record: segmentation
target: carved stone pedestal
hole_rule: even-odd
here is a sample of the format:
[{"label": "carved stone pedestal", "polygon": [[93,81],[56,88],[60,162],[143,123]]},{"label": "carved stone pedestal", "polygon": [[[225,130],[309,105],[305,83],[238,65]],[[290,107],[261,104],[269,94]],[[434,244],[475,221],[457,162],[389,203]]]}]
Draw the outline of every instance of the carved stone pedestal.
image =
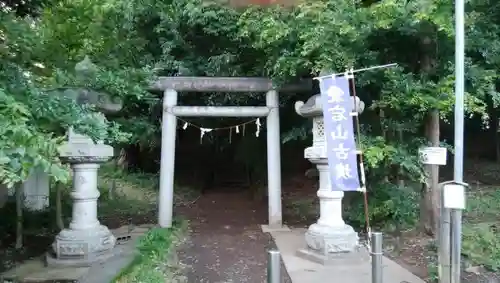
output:
[{"label": "carved stone pedestal", "polygon": [[56,237],[55,241],[52,246],[53,250],[48,253],[46,258],[48,266],[90,266],[94,263],[100,261],[104,261],[113,256],[112,251],[115,245],[116,240],[107,227],[99,224],[98,227],[85,231],[66,229],[62,230]]},{"label": "carved stone pedestal", "polygon": [[307,257],[317,257],[316,261],[325,263],[331,258],[332,254],[357,252],[359,248],[359,239],[358,235],[351,226],[347,225],[342,218],[342,201],[344,193],[340,191],[332,191],[328,171],[328,163],[326,158],[311,158],[310,161],[315,164],[319,173],[319,189],[317,193],[320,201],[320,216],[317,222],[311,225],[305,235],[305,238],[309,251],[304,253],[310,255]]},{"label": "carved stone pedestal", "polygon": [[73,140],[63,146],[60,150],[62,159],[71,164],[73,172],[73,191],[70,193],[73,200],[72,220],[68,228],[64,229],[57,235],[51,251],[47,255],[47,263],[51,265],[74,266],[88,266],[97,261],[105,260],[112,255],[112,250],[115,245],[116,240],[107,227],[101,225],[97,218],[97,201],[100,195],[97,186],[97,181],[99,164],[109,159],[113,154],[113,147],[102,144],[95,144],[84,137],[72,135]]}]

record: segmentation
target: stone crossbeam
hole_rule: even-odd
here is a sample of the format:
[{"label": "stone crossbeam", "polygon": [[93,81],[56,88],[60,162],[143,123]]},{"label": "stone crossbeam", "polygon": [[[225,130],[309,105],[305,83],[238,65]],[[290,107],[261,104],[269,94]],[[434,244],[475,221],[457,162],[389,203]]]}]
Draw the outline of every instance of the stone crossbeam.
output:
[{"label": "stone crossbeam", "polygon": [[255,77],[159,77],[156,82],[152,85],[152,90],[161,91],[172,89],[181,92],[185,91],[194,92],[231,92],[235,93],[240,92],[266,92],[272,90],[277,90],[281,92],[304,92],[311,91],[312,87],[312,81],[304,81],[299,83],[280,86],[273,83],[270,79]]},{"label": "stone crossbeam", "polygon": [[184,117],[261,117],[269,115],[269,108],[264,106],[175,106],[170,109],[171,113],[177,116]]}]

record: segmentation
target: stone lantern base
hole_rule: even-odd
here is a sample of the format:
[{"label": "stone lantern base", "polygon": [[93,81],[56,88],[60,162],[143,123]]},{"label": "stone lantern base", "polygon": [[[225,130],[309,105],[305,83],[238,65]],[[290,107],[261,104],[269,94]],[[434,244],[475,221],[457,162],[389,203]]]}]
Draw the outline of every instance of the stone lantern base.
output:
[{"label": "stone lantern base", "polygon": [[332,227],[316,224],[312,224],[309,228],[305,235],[305,239],[308,246],[312,249],[317,251],[322,254],[351,252],[357,249],[359,239],[358,235],[351,226],[347,225],[340,227]]},{"label": "stone lantern base", "polygon": [[297,256],[310,261],[323,265],[327,266],[336,265],[355,265],[365,263],[370,261],[370,255],[368,249],[365,247],[359,246],[353,252],[336,253],[322,254],[317,251],[313,250],[309,248],[301,249],[297,251]]},{"label": "stone lantern base", "polygon": [[359,245],[359,239],[358,235],[351,226],[347,225],[340,227],[331,227],[314,224],[313,223],[305,234],[305,239],[308,247],[297,252],[298,256],[325,265],[346,264],[346,261],[354,264],[364,262],[370,259],[366,248]]},{"label": "stone lantern base", "polygon": [[311,225],[305,234],[305,240],[308,247],[298,251],[298,255],[315,262],[322,264],[345,264],[346,260],[354,263],[369,260],[369,255],[364,247],[360,246],[357,232],[350,226],[345,223],[342,217],[342,200],[345,192],[332,190],[329,175],[327,158],[316,158],[309,154],[319,152],[314,148],[309,148],[305,150],[311,162],[316,165],[319,173],[319,189],[317,193],[320,203],[320,216],[317,222]]},{"label": "stone lantern base", "polygon": [[113,256],[112,252],[116,242],[115,238],[106,226],[99,225],[91,229],[83,230],[64,229],[58,234],[52,246],[52,250],[48,252],[46,256],[47,264],[50,266],[89,266],[98,261],[104,261]]}]

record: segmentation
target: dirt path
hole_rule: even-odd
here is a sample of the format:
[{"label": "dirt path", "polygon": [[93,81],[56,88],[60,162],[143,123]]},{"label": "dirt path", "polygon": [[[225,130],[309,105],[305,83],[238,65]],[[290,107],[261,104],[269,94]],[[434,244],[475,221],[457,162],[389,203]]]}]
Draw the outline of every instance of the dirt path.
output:
[{"label": "dirt path", "polygon": [[204,195],[188,209],[182,209],[181,214],[190,220],[190,238],[185,249],[180,254],[181,261],[188,266],[188,282],[211,283],[228,283],[232,282],[251,283],[261,283],[266,282],[266,249],[275,246],[270,236],[261,231],[260,224],[267,223],[267,204],[252,201],[246,192],[210,192]]}]

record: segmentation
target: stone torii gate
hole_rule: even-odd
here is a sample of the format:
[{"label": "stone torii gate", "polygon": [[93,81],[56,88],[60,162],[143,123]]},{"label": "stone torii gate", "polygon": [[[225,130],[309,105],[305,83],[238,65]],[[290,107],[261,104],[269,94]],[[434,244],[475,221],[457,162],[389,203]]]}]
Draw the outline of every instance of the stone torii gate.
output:
[{"label": "stone torii gate", "polygon": [[[164,227],[172,227],[174,186],[175,145],[177,126],[177,116],[182,117],[267,117],[267,153],[268,187],[268,221],[269,227],[282,227],[281,178],[280,135],[279,114],[279,100],[277,87],[268,78],[261,78],[201,77],[160,77],[151,89],[164,92],[163,100],[161,156],[161,161],[159,193],[159,226]],[[266,92],[266,106],[177,106],[178,93],[183,91],[196,92],[231,92],[235,93],[254,92]],[[282,86],[279,90],[285,92],[301,92],[313,90],[310,83]]]}]

